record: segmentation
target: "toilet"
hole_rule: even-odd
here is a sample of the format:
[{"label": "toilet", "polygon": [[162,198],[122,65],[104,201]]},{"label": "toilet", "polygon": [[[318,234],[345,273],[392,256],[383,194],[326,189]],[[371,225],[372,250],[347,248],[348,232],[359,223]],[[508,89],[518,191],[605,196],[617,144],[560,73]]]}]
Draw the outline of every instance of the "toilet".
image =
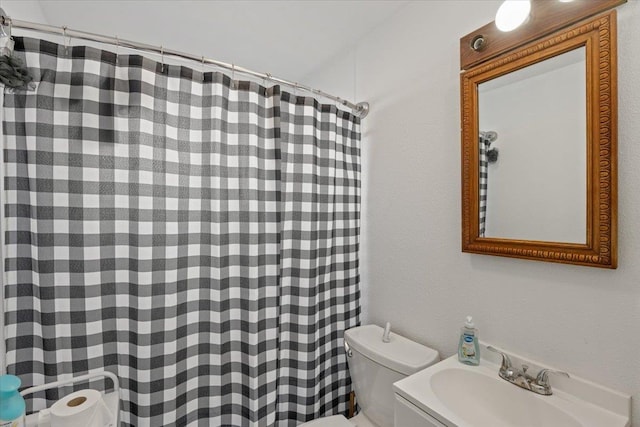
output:
[{"label": "toilet", "polygon": [[376,325],[365,325],[347,330],[344,334],[344,344],[353,386],[360,411],[354,418],[348,419],[341,415],[320,418],[300,425],[300,427],[394,427],[394,394],[392,384],[439,361],[438,352],[394,333],[390,334],[388,343],[383,341],[384,329]]}]

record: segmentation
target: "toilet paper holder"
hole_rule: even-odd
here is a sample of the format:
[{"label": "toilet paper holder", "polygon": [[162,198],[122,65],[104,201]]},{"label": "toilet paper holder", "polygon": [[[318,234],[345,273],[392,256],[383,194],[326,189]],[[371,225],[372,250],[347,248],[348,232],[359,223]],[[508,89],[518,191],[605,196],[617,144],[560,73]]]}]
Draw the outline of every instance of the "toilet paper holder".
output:
[{"label": "toilet paper holder", "polygon": [[[100,371],[67,379],[41,385],[30,387],[20,392],[23,397],[27,395],[50,389],[88,381],[101,378],[108,378],[112,380],[114,392],[103,394],[103,399],[108,408],[114,414],[113,426],[119,426],[119,412],[120,406],[119,383],[118,377],[114,374],[108,371]],[[39,422],[39,416],[37,412],[26,417],[26,427],[48,427],[48,423],[44,423]]]}]

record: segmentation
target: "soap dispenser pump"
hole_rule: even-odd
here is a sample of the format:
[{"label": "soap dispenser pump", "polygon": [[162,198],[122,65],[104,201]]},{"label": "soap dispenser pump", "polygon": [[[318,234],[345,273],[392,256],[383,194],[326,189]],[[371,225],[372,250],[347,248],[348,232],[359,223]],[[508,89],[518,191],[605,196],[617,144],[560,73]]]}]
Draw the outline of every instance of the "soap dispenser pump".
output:
[{"label": "soap dispenser pump", "polygon": [[464,326],[461,330],[458,351],[458,360],[462,363],[475,366],[479,365],[480,359],[480,351],[478,341],[477,329],[476,329],[471,316],[467,316]]}]

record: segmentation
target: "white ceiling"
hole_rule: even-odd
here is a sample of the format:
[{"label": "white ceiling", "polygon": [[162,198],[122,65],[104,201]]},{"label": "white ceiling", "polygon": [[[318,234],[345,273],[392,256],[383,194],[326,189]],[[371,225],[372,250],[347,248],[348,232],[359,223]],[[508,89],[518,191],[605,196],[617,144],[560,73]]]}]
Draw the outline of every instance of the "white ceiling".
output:
[{"label": "white ceiling", "polygon": [[[166,47],[213,58],[302,83],[304,77],[362,37],[408,2],[404,0],[388,1],[318,1],[189,1],[185,0],[157,1],[60,0],[56,1],[40,0],[40,7],[48,24],[93,32]],[[10,16],[13,12],[7,4],[7,11]],[[17,19],[29,19],[13,15]]]}]

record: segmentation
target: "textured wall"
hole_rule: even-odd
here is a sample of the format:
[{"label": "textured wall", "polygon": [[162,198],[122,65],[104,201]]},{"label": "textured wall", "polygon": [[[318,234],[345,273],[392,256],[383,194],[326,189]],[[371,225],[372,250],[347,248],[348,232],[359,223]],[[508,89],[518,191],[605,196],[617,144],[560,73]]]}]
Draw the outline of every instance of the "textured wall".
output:
[{"label": "textured wall", "polygon": [[[460,152],[458,38],[492,20],[500,2],[463,1],[415,2],[405,7],[345,53],[306,79],[309,83],[372,103],[371,113],[364,121],[365,180],[362,269],[365,320],[380,324],[391,320],[395,330],[433,347],[447,357],[455,352],[459,329],[467,313],[475,316],[481,339],[634,396],[634,425],[640,426],[640,347],[635,330],[640,323],[640,193],[638,187],[640,180],[640,54],[640,3],[632,0],[618,9],[619,79],[619,267],[616,271],[460,253]],[[345,85],[344,77],[355,73],[356,86]]]},{"label": "textured wall", "polygon": [[40,2],[35,0],[4,0],[1,4],[2,7],[9,16],[15,18],[15,19],[31,21],[41,23],[48,23],[44,15]]}]

